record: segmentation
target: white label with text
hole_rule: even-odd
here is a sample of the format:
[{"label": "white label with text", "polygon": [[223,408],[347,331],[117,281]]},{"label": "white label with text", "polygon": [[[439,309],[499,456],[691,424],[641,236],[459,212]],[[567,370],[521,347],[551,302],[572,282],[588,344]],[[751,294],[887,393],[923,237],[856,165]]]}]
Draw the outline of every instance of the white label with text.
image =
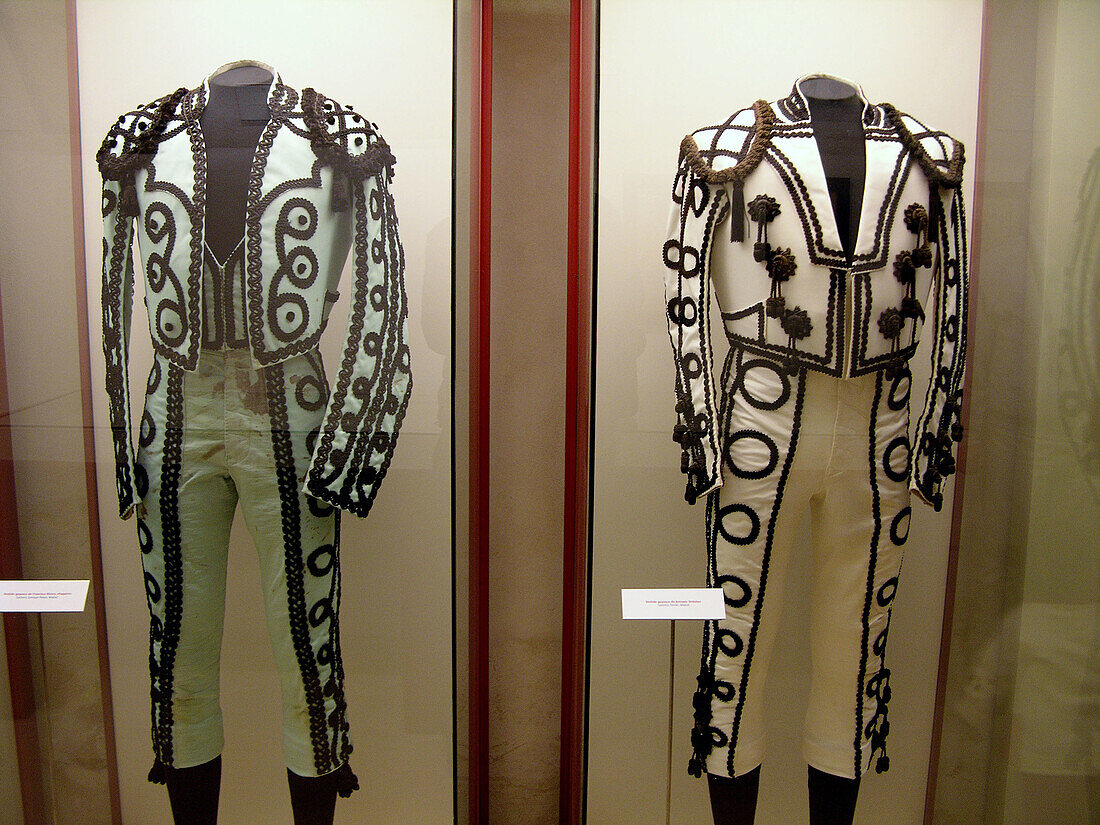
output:
[{"label": "white label with text", "polygon": [[693,619],[700,620],[725,618],[723,591],[719,588],[660,588],[656,589],[622,589],[622,609],[623,619]]},{"label": "white label with text", "polygon": [[0,612],[83,612],[89,585],[89,580],[0,580]]}]

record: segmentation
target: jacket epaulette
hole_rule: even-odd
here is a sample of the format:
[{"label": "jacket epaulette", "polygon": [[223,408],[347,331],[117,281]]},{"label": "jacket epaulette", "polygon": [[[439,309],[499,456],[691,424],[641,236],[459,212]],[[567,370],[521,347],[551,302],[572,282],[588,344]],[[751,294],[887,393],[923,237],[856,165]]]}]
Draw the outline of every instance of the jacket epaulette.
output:
[{"label": "jacket epaulette", "polygon": [[389,147],[378,131],[377,125],[353,110],[351,106],[343,105],[307,86],[302,92],[300,103],[304,120],[310,134],[311,147],[319,159],[339,172],[334,191],[333,207],[337,212],[348,209],[348,190],[342,180],[358,181],[386,172],[387,181],[391,179],[396,160]]},{"label": "jacket epaulette", "polygon": [[775,117],[767,101],[759,100],[750,107],[740,110],[720,126],[704,128],[684,137],[680,147],[681,163],[686,163],[695,174],[712,184],[722,184],[742,181],[760,162],[770,138]]},{"label": "jacket epaulette", "polygon": [[889,103],[881,103],[881,107],[896,130],[900,139],[911,151],[929,180],[949,188],[957,188],[962,184],[965,155],[963,144],[944,132],[930,129],[914,117],[898,110]]},{"label": "jacket epaulette", "polygon": [[[172,134],[168,128],[173,121],[180,102],[189,90],[181,87],[170,94],[135,109],[121,116],[109,130],[96,154],[97,164],[103,177],[109,180],[119,180],[146,162],[150,156],[155,155],[158,144]],[[180,127],[183,127],[182,120],[178,118]]]},{"label": "jacket epaulette", "polygon": [[311,88],[302,91],[301,105],[306,125],[310,131],[312,148],[320,159],[331,164],[356,180],[380,173],[384,168],[392,168],[397,162],[389,146],[379,133],[377,125],[353,110],[351,106],[343,105]]}]

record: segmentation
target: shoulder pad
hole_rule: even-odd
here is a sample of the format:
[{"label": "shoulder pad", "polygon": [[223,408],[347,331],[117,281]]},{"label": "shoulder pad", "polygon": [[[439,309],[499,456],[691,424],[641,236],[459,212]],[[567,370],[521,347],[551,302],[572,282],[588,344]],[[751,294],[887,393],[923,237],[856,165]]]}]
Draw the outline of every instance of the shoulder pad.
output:
[{"label": "shoulder pad", "polygon": [[957,187],[961,184],[965,159],[964,145],[944,132],[931,129],[910,115],[901,112],[889,104],[881,104],[889,119],[902,141],[913,154],[929,179],[948,187]]},{"label": "shoulder pad", "polygon": [[394,166],[396,161],[388,145],[377,130],[377,126],[348,106],[339,103],[307,87],[301,94],[301,105],[305,122],[310,132],[312,148],[319,159],[338,168],[349,177],[360,180]]},{"label": "shoulder pad", "polygon": [[[752,107],[741,110],[723,124],[698,130],[683,139],[680,149],[680,163],[688,165],[695,173],[710,183],[722,184],[742,180],[758,165],[770,140],[775,118],[774,112],[766,101],[758,100]],[[746,137],[751,134],[751,138],[746,143]]]},{"label": "shoulder pad", "polygon": [[139,166],[155,153],[158,145],[181,100],[188,90],[181,88],[172,93],[121,116],[110,129],[96,154],[97,163],[103,178],[117,180],[125,173]]}]

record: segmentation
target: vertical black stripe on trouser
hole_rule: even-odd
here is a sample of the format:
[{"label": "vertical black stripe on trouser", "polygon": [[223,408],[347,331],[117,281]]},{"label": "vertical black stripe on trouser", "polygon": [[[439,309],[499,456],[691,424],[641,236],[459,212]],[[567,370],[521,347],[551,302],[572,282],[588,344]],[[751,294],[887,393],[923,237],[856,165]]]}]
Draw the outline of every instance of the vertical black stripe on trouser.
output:
[{"label": "vertical black stripe on trouser", "polygon": [[284,547],[284,567],[286,578],[289,630],[301,677],[309,717],[310,739],[314,755],[314,766],[319,774],[328,773],[335,767],[328,744],[326,713],[319,670],[312,652],[306,603],[298,487],[287,408],[284,374],[281,363],[263,369],[266,385],[271,427],[271,439],[279,493]]},{"label": "vertical black stripe on trouser", "polygon": [[881,507],[878,477],[879,454],[876,432],[879,421],[879,410],[882,394],[883,371],[875,373],[875,385],[874,396],[869,416],[868,440],[869,481],[871,493],[873,528],[869,549],[867,580],[861,622],[862,623],[859,676],[857,683],[855,722],[855,734],[853,743],[854,777],[859,778],[863,772],[862,746],[865,734],[863,719],[864,699],[866,691],[870,614],[875,589],[874,585],[881,528]]},{"label": "vertical black stripe on trouser", "polygon": [[346,719],[346,700],[344,690],[344,676],[339,628],[339,616],[342,572],[340,565],[340,511],[336,510],[334,514],[335,524],[332,584],[330,590],[329,599],[332,606],[328,643],[333,656],[330,666],[330,677],[323,690],[323,694],[332,696],[335,706],[328,719],[333,738],[331,746],[334,761],[345,764],[352,750],[349,734],[350,727]]},{"label": "vertical black stripe on trouser", "polygon": [[[702,697],[709,705],[711,688],[715,671],[718,648],[715,642],[720,628],[717,620],[704,621],[700,668],[696,696]],[[706,567],[706,587],[717,587],[718,578],[715,528],[719,498],[717,490],[707,496],[705,514],[705,537],[707,558]],[[728,388],[731,370],[739,370],[742,358],[742,351],[730,348],[725,359],[721,374],[721,387]],[[719,412],[720,433],[729,431],[728,421],[732,410],[734,393],[724,391]],[[710,722],[709,706],[706,711],[696,706],[694,721],[705,724]],[[689,772],[696,773],[694,769],[689,764]],[[697,768],[699,773],[704,769],[701,765]]]},{"label": "vertical black stripe on trouser", "polygon": [[164,621],[159,630],[160,639],[159,656],[156,649],[157,621],[151,603],[150,646],[151,696],[153,724],[152,736],[157,760],[164,766],[173,767],[173,686],[175,657],[180,638],[183,599],[181,530],[179,506],[179,481],[182,468],[183,406],[183,372],[178,366],[168,364],[166,380],[166,417],[159,497],[162,548],[164,568],[162,593]]}]

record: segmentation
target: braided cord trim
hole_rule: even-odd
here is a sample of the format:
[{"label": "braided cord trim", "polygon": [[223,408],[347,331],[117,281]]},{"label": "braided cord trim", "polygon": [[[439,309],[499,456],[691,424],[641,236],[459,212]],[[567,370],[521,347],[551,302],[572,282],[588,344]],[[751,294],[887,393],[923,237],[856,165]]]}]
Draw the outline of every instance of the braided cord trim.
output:
[{"label": "braided cord trim", "polygon": [[703,156],[692,136],[687,134],[681,143],[680,152],[682,160],[690,166],[693,172],[708,182],[714,184],[723,184],[743,181],[759,164],[770,141],[775,121],[775,115],[767,101],[757,100],[753,105],[755,117],[755,132],[748,150],[735,166],[721,170],[714,170]]}]

